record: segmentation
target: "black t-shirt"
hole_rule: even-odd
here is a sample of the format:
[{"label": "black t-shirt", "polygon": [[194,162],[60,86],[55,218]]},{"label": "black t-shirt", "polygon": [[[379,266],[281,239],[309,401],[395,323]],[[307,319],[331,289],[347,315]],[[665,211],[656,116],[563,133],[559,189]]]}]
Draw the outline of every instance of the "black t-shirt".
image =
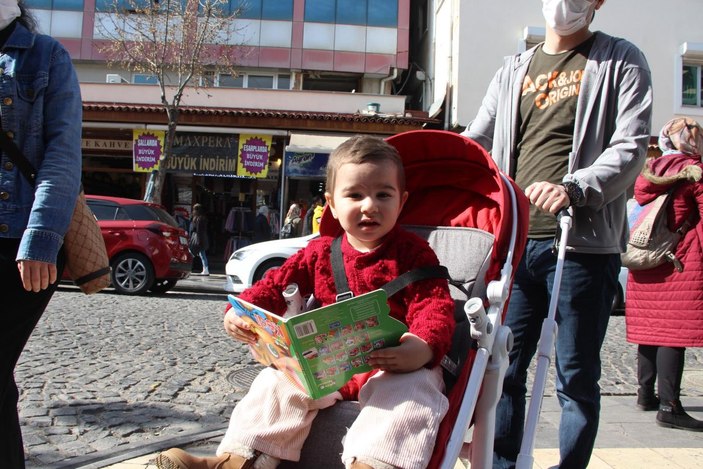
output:
[{"label": "black t-shirt", "polygon": [[[517,161],[515,180],[519,187],[524,189],[535,181],[547,181],[559,185],[568,170],[568,155],[572,151],[574,126],[578,97],[588,54],[593,42],[593,36],[573,50],[553,55],[545,53],[541,47],[537,50],[529,66],[522,88],[519,119],[519,137],[516,151]],[[531,204],[529,237],[540,238],[553,237],[556,231],[556,220],[553,215],[541,211]]]}]

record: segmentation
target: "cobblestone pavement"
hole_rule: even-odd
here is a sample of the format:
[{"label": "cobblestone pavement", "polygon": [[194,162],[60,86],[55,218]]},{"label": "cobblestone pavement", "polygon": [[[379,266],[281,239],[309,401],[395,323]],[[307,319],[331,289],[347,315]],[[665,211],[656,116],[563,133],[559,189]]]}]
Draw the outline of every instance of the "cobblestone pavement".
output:
[{"label": "cobblestone pavement", "polygon": [[[106,452],[127,450],[189,435],[221,429],[226,425],[232,408],[246,390],[245,380],[236,380],[230,375],[238,370],[244,376],[254,365],[245,347],[230,340],[223,331],[221,320],[226,295],[174,291],[162,296],[130,297],[107,292],[86,297],[76,289],[62,288],[55,295],[20,360],[16,374],[20,392],[20,413],[29,468],[81,468],[81,463]],[[625,342],[624,317],[612,317],[603,352],[603,393],[610,395],[635,395],[635,347]],[[702,395],[703,391],[703,350],[692,349],[687,352],[687,362],[684,377],[684,394]],[[551,383],[546,393],[554,393]]]}]

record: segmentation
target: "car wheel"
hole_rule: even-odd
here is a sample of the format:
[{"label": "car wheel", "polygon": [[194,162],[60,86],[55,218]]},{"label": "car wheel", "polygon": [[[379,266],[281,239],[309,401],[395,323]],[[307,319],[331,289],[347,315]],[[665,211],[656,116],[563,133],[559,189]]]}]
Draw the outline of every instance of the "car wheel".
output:
[{"label": "car wheel", "polygon": [[285,261],[285,259],[269,259],[262,263],[256,270],[253,277],[253,283],[258,281],[270,270],[280,267]]},{"label": "car wheel", "polygon": [[144,293],[151,288],[154,282],[154,273],[152,265],[146,256],[138,253],[124,253],[115,257],[111,265],[112,269],[111,275],[112,285],[118,293],[125,294],[139,295]]},{"label": "car wheel", "polygon": [[149,290],[154,293],[161,294],[165,293],[170,290],[176,285],[177,281],[176,279],[161,279],[155,281]]}]

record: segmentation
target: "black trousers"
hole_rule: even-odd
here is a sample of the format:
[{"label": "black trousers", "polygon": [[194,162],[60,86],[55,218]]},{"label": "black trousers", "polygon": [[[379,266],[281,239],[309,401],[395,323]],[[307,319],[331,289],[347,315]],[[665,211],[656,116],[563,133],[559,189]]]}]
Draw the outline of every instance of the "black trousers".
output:
[{"label": "black trousers", "polygon": [[638,345],[638,382],[641,388],[653,389],[656,380],[658,394],[661,402],[666,403],[680,399],[680,395],[685,356],[685,348],[648,345]]},{"label": "black trousers", "polygon": [[[58,285],[58,281],[47,289],[37,293],[27,291],[23,288],[15,259],[19,245],[19,240],[1,238],[0,243],[0,284],[3,288],[0,303],[0,468],[25,469],[23,444],[17,406],[19,395],[14,375],[14,370],[21,353]],[[63,249],[57,262],[59,280],[64,266]]]}]

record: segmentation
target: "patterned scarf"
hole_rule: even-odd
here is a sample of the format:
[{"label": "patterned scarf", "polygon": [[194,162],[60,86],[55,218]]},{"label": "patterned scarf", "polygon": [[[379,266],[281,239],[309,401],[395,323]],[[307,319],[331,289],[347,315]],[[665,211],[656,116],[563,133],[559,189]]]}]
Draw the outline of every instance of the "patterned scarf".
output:
[{"label": "patterned scarf", "polygon": [[699,124],[694,120],[686,117],[681,117],[670,120],[662,129],[659,138],[658,144],[663,153],[679,152],[690,155],[700,155],[703,150],[703,130]]}]

